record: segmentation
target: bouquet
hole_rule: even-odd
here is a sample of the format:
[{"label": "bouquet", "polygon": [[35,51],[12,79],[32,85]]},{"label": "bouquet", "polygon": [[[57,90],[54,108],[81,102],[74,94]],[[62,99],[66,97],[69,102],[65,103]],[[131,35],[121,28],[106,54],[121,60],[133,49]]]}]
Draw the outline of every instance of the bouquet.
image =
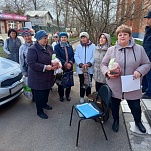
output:
[{"label": "bouquet", "polygon": [[53,65],[57,66],[57,69],[54,70],[54,75],[61,74],[62,74],[63,70],[62,71],[62,66],[60,61],[57,57],[56,59],[56,54],[53,54],[52,57],[52,61],[51,62],[53,67]]},{"label": "bouquet", "polygon": [[119,76],[121,75],[121,70],[120,66],[116,61],[115,63],[115,58],[112,58],[109,63],[108,68],[110,72],[110,74],[111,74],[118,77]]}]

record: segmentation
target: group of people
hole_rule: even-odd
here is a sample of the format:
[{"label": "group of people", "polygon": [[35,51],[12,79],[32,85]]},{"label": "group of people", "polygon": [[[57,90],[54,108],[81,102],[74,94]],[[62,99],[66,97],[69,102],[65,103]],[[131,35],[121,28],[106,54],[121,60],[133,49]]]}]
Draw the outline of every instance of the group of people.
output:
[{"label": "group of people", "polygon": [[[144,80],[143,89],[146,93],[144,95],[147,99],[146,95],[151,97],[150,90],[150,81],[146,82],[144,81],[151,78],[150,74],[151,70],[151,63],[149,59],[151,59],[151,13],[150,11],[146,17],[147,19],[146,35],[144,41],[144,48],[136,43],[135,42],[131,35],[131,30],[128,26],[124,25],[119,26],[116,31],[117,41],[115,45],[111,47],[111,39],[109,34],[105,33],[101,33],[98,37],[98,44],[99,45],[95,46],[90,39],[88,32],[81,32],[79,36],[80,40],[80,44],[77,45],[75,52],[72,47],[68,41],[68,34],[64,32],[54,34],[55,41],[51,47],[48,43],[48,34],[43,30],[36,32],[35,37],[37,41],[33,44],[30,32],[24,32],[22,36],[24,37],[25,43],[20,47],[21,43],[16,37],[17,33],[12,30],[10,34],[9,42],[5,42],[4,48],[8,48],[3,50],[15,61],[18,62],[18,59],[13,59],[19,55],[19,61],[23,75],[28,77],[28,85],[32,90],[33,97],[35,101],[37,110],[37,115],[43,119],[47,119],[49,117],[44,113],[44,109],[50,110],[53,108],[48,105],[48,98],[50,90],[55,82],[54,69],[62,68],[64,74],[73,70],[73,64],[76,63],[76,71],[79,77],[80,87],[80,97],[79,101],[83,104],[85,95],[88,96],[91,92],[91,88],[92,78],[94,78],[96,91],[98,92],[100,87],[104,84],[108,84],[112,92],[111,106],[112,110],[113,122],[112,127],[113,131],[117,132],[119,128],[119,113],[120,103],[122,99],[126,99],[131,110],[136,125],[141,132],[145,134],[146,130],[141,121],[141,111],[140,100],[142,97],[142,89],[132,91],[128,92],[122,92],[122,87],[121,76],[133,75],[134,79],[140,78]],[[58,84],[58,89],[59,99],[62,103],[64,100],[64,92],[67,101],[71,101],[70,95],[71,87],[64,88],[62,84]],[[108,68],[109,63],[112,58],[119,64],[120,69],[120,73],[117,75],[112,74]],[[54,53],[61,63],[59,65],[52,62],[52,57]],[[16,51],[19,47],[19,50],[15,57],[11,51]],[[14,43],[18,45],[12,49]]]}]

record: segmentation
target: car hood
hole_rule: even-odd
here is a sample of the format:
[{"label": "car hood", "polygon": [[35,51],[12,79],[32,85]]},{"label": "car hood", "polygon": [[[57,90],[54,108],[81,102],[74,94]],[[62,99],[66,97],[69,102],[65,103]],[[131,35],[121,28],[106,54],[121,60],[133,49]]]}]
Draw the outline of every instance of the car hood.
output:
[{"label": "car hood", "polygon": [[[15,62],[8,59],[7,59],[0,57],[0,76],[1,76],[9,72],[10,74],[10,72],[15,70],[19,68],[20,68],[19,64]],[[13,72],[12,73],[13,75]]]}]

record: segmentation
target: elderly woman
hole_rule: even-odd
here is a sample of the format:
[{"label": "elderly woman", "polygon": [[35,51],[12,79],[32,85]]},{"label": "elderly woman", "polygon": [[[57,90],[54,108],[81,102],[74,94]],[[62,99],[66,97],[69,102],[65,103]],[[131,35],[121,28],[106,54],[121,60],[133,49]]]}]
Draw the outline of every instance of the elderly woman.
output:
[{"label": "elderly woman", "polygon": [[[134,118],[135,123],[138,128],[142,133],[143,133],[147,132],[141,121],[141,112],[140,99],[142,96],[142,91],[140,87],[140,89],[127,92],[122,92],[122,88],[121,77],[120,75],[124,76],[129,75],[133,75],[134,79],[141,78],[150,70],[151,66],[150,62],[142,46],[139,45],[135,43],[133,38],[131,36],[131,30],[128,26],[122,25],[117,28],[116,33],[118,39],[115,46],[110,47],[107,52],[102,61],[101,68],[102,73],[107,77],[107,82],[109,86],[112,91],[112,114],[114,121],[112,127],[113,131],[117,132],[119,128],[119,108],[121,100],[122,99],[126,99],[129,106],[131,110],[131,112]],[[121,69],[119,73],[115,74],[111,73],[108,68],[109,61],[113,58],[115,58],[115,63],[116,61],[119,65]]]},{"label": "elderly woman", "polygon": [[80,84],[80,103],[83,103],[84,101],[85,92],[86,92],[86,96],[89,96],[87,95],[91,94],[91,86],[89,85],[88,86],[87,88],[83,87],[85,79],[84,76],[84,72],[82,72],[86,69],[88,73],[90,76],[88,77],[89,81],[89,84],[92,82],[92,78],[94,71],[93,65],[94,63],[94,57],[95,45],[91,42],[89,38],[89,34],[86,32],[81,32],[79,36],[80,38],[80,43],[81,44],[77,45],[75,54],[74,56],[76,64],[76,69],[79,76]]},{"label": "elderly woman", "polygon": [[35,99],[37,111],[37,115],[42,118],[47,120],[48,116],[44,113],[43,109],[51,110],[53,108],[47,104],[48,100],[49,92],[51,88],[54,84],[54,69],[56,69],[57,68],[55,64],[52,65],[51,62],[52,58],[52,54],[54,54],[53,50],[51,46],[47,44],[48,42],[48,37],[47,33],[43,30],[41,30],[37,32],[36,31],[35,38],[37,40],[34,45],[31,46],[28,50],[27,56],[28,70],[28,85],[32,90],[34,99]]},{"label": "elderly woman", "polygon": [[94,56],[94,77],[93,77],[95,81],[95,87],[97,92],[98,92],[100,87],[105,83],[106,83],[106,80],[104,76],[101,71],[100,66],[101,63],[103,58],[104,57],[106,53],[108,48],[110,47],[111,43],[110,35],[106,33],[101,33],[99,36],[99,43],[96,47],[95,53]]},{"label": "elderly woman", "polygon": [[[61,32],[59,35],[60,41],[54,48],[54,52],[55,52],[58,59],[60,60],[63,67],[63,72],[69,72],[73,70],[73,65],[75,61],[74,60],[74,52],[72,47],[69,43],[68,40],[68,36],[66,32]],[[64,100],[64,89],[62,85],[63,84],[58,84],[58,92],[60,97],[60,101],[63,102]],[[66,93],[65,91],[67,101],[70,101],[71,100],[70,95],[71,87],[67,87],[69,88],[66,88]]]},{"label": "elderly woman", "polygon": [[15,61],[15,62],[19,63],[19,49],[21,45],[21,41],[17,36],[17,31],[14,29],[10,29],[8,32],[8,34],[9,38],[5,40],[3,49],[7,54],[8,55],[8,59]]},{"label": "elderly woman", "polygon": [[27,56],[28,49],[32,44],[33,46],[32,36],[30,32],[26,31],[22,33],[22,37],[24,38],[25,42],[24,44],[20,46],[19,51],[19,62],[22,73],[26,78],[28,75],[28,71]]}]

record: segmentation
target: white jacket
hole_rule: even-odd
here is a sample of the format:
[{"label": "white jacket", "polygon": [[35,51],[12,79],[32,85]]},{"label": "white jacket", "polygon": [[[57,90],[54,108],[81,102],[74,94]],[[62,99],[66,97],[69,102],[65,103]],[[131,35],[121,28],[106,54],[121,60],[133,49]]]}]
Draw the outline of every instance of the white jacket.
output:
[{"label": "white jacket", "polygon": [[76,72],[79,74],[83,74],[82,70],[83,69],[79,67],[80,62],[81,63],[85,64],[89,62],[93,65],[92,66],[88,68],[88,72],[91,74],[95,73],[94,72],[94,68],[93,66],[94,62],[94,58],[95,46],[92,42],[92,44],[88,46],[82,46],[81,44],[77,45],[74,57],[75,58],[76,66]]}]

